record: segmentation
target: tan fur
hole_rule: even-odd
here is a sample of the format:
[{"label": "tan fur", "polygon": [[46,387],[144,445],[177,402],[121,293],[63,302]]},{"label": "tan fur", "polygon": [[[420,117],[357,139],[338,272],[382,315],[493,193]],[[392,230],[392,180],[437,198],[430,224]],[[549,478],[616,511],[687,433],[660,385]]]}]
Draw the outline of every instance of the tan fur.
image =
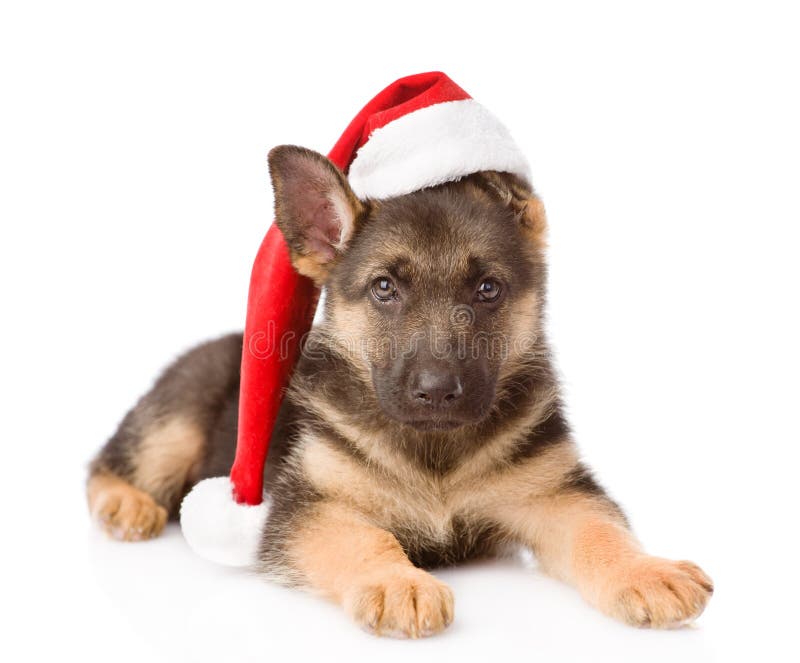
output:
[{"label": "tan fur", "polygon": [[310,255],[302,255],[292,250],[291,255],[292,262],[296,270],[301,274],[310,278],[319,286],[323,285],[328,276],[328,269],[316,256]]},{"label": "tan fur", "polygon": [[[550,414],[558,397],[558,391],[554,388],[543,388],[535,390],[535,397],[530,400],[526,407],[526,411],[517,423],[504,429],[493,438],[480,447],[477,452],[467,459],[451,476],[456,480],[469,481],[488,473],[494,473],[505,464],[507,456],[526,436],[531,429],[546,419]],[[553,449],[550,453],[567,453],[572,455],[569,445],[565,445],[564,449],[557,452]],[[541,458],[550,458],[547,454]]]},{"label": "tan fur", "polygon": [[156,503],[151,496],[139,490],[120,478],[109,474],[96,474],[89,479],[87,486],[87,495],[91,516],[97,520],[108,534],[117,539],[127,541],[136,541],[145,540],[158,535],[164,528],[168,515],[166,509]]},{"label": "tan fur", "polygon": [[333,308],[330,325],[331,335],[330,342],[335,344],[338,354],[346,359],[364,381],[369,381],[369,365],[367,359],[370,353],[376,351],[365,342],[364,330],[368,324],[367,317],[363,305],[353,304],[342,302]]},{"label": "tan fur", "polygon": [[701,614],[713,591],[710,579],[695,565],[690,562],[667,560],[647,555],[616,513],[603,502],[584,495],[565,492],[533,500],[496,514],[517,532],[519,539],[533,548],[544,570],[576,586],[588,601],[606,614],[635,625],[661,627],[677,626],[695,619]]},{"label": "tan fur", "polygon": [[351,425],[346,419],[333,405],[322,399],[318,399],[313,405],[314,410],[319,414],[338,432],[344,437],[352,442],[374,465],[384,467],[393,466],[397,467],[397,463],[407,464],[400,453],[390,445],[382,444],[380,440],[355,426]]},{"label": "tan fur", "polygon": [[[452,521],[455,516],[494,517],[510,508],[523,508],[534,497],[554,490],[567,472],[574,468],[578,456],[570,443],[554,446],[531,460],[505,469],[495,466],[498,449],[509,443],[509,436],[499,436],[495,449],[486,449],[447,475],[439,478],[420,469],[399,454],[381,458],[373,453],[374,462],[370,465],[360,463],[345,453],[315,438],[315,434],[309,432],[302,439],[298,452],[304,473],[318,491],[354,509],[384,527],[401,525],[413,528],[434,540],[446,541],[451,534]],[[385,450],[389,445],[374,444],[374,449]]]},{"label": "tan fur", "polygon": [[532,361],[536,353],[543,353],[545,349],[541,344],[541,319],[539,298],[535,290],[525,294],[510,313],[507,337],[507,359],[502,364],[499,375],[501,381],[518,370],[522,363]]},{"label": "tan fur", "polygon": [[164,422],[157,423],[151,431],[144,436],[140,443],[137,454],[133,460],[134,468],[132,483],[139,488],[153,496],[161,504],[172,506],[180,496],[181,492],[186,485],[194,480],[205,444],[205,435],[196,423],[180,416]]},{"label": "tan fur", "polygon": [[[392,445],[378,435],[351,425],[332,403],[320,398],[309,402],[316,412],[343,437],[351,441],[371,462],[366,468],[342,452],[338,452],[323,444],[314,442],[315,433],[308,433],[300,446],[302,450],[304,470],[310,476],[320,470],[320,484],[328,484],[323,477],[329,473],[328,463],[334,457],[344,459],[345,466],[329,470],[333,477],[342,472],[345,483],[356,482],[356,478],[345,469],[352,466],[354,472],[363,469],[367,472],[367,482],[381,482],[388,476],[394,477],[401,485],[414,486],[412,492],[417,495],[424,495],[415,488],[419,482],[441,484],[441,489],[447,491],[462,484],[468,485],[468,492],[474,487],[471,482],[484,479],[486,475],[496,478],[494,470],[503,463],[506,456],[531,428],[547,418],[558,396],[557,389],[546,389],[530,400],[527,411],[514,426],[502,431],[440,481],[434,479],[409,460]],[[567,444],[553,449],[542,455],[537,465],[547,467],[550,458],[556,456],[564,459],[563,471],[556,479],[573,468],[577,459],[576,453],[571,445]],[[370,494],[370,486],[364,485],[360,494]],[[507,477],[504,472],[496,476]],[[526,464],[523,473],[530,469]],[[323,459],[315,460],[318,454]],[[513,468],[512,474],[520,468]]]},{"label": "tan fur", "polygon": [[535,195],[527,199],[525,207],[524,216],[526,222],[524,226],[530,237],[539,248],[545,248],[546,244],[547,228],[547,219],[544,205],[541,199]]},{"label": "tan fur", "polygon": [[547,222],[544,205],[541,199],[531,191],[529,187],[515,176],[503,173],[488,171],[480,174],[484,182],[494,189],[504,203],[516,210],[522,223],[524,231],[537,247],[543,250],[546,246]]},{"label": "tan fur", "polygon": [[289,550],[295,564],[308,584],[324,595],[341,604],[357,623],[378,634],[411,637],[428,636],[443,630],[453,620],[453,595],[449,588],[430,574],[414,567],[405,555],[396,539],[388,532],[371,524],[362,516],[343,505],[326,502],[316,507],[305,519],[301,528],[291,536]]},{"label": "tan fur", "polygon": [[[560,489],[565,476],[575,468],[578,458],[574,445],[568,441],[554,446],[526,462],[503,469],[489,470],[492,453],[467,463],[445,477],[434,478],[398,455],[382,459],[373,453],[374,464],[365,465],[307,433],[298,449],[303,471],[314,487],[337,505],[386,530],[399,526],[412,527],[431,540],[447,541],[454,516],[488,517],[504,525],[510,538],[533,548],[545,571],[575,585],[587,599],[605,613],[632,624],[661,627],[677,625],[697,618],[710,598],[711,582],[699,568],[688,562],[674,562],[645,555],[617,512],[601,499]],[[499,447],[509,443],[507,438],[496,441]],[[375,444],[379,450],[388,445]]]}]

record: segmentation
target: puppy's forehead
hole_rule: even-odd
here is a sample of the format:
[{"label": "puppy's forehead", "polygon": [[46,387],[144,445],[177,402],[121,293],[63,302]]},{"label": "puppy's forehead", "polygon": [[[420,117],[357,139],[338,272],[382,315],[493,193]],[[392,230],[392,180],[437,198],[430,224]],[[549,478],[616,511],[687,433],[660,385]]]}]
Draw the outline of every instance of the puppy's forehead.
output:
[{"label": "puppy's forehead", "polygon": [[357,267],[359,272],[390,269],[400,277],[412,280],[423,275],[428,278],[435,274],[444,279],[463,280],[488,269],[504,271],[513,269],[514,252],[508,238],[518,233],[512,213],[500,205],[466,195],[459,189],[441,188],[428,190],[377,203],[365,224],[353,250],[358,259]]}]

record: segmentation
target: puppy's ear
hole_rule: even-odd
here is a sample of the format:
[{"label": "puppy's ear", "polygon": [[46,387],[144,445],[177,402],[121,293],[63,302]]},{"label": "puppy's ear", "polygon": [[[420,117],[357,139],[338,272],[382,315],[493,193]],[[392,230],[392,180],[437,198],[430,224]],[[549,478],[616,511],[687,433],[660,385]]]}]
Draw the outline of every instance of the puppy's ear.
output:
[{"label": "puppy's ear", "polygon": [[538,247],[543,249],[546,245],[547,222],[544,204],[524,179],[512,174],[492,171],[483,171],[480,175],[484,188],[490,191],[495,199],[512,208],[516,213],[518,221],[524,234]]},{"label": "puppy's ear", "polygon": [[321,285],[327,278],[331,266],[351,238],[357,223],[364,214],[364,206],[353,193],[344,175],[322,154],[300,147],[285,145],[271,149],[268,159],[275,200],[275,218],[289,245],[295,268]]},{"label": "puppy's ear", "polygon": [[526,233],[539,248],[545,248],[547,243],[547,220],[545,208],[541,199],[535,193],[531,193],[531,195],[526,199],[524,209],[521,216],[520,221]]}]

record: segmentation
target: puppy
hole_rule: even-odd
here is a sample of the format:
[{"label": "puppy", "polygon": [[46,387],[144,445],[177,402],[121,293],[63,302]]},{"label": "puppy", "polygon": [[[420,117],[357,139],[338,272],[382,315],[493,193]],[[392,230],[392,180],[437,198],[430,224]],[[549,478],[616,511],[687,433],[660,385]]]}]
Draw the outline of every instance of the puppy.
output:
[{"label": "puppy", "polygon": [[[696,564],[649,556],[631,533],[625,516],[581,462],[565,418],[542,324],[545,295],[545,216],[542,203],[524,181],[512,175],[490,171],[383,201],[358,200],[341,172],[322,155],[299,147],[281,146],[269,153],[277,222],[289,244],[295,268],[327,289],[324,320],[309,336],[290,384],[273,437],[265,478],[272,508],[260,542],[259,571],[284,583],[313,590],[339,603],[358,624],[380,634],[414,637],[438,633],[453,621],[453,596],[449,588],[424,569],[496,554],[514,545],[531,549],[545,571],[575,586],[589,602],[608,615],[637,626],[670,627],[699,617],[713,591],[709,577]],[[91,465],[87,495],[91,512],[115,538],[138,541],[158,535],[188,489],[202,478],[227,474],[234,456],[242,337],[237,334],[206,343],[175,361],[125,418]]]}]

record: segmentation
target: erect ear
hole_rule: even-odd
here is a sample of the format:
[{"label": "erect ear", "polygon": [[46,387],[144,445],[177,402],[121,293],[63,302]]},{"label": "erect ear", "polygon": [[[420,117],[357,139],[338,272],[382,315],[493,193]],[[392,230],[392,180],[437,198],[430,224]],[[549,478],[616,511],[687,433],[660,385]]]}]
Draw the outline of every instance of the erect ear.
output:
[{"label": "erect ear", "polygon": [[364,207],[352,191],[344,175],[324,155],[298,146],[284,145],[273,148],[270,152],[268,159],[275,200],[275,220],[289,244],[293,264],[298,271],[321,284],[326,280],[331,266],[351,238],[357,223],[364,212]]},{"label": "erect ear", "polygon": [[540,197],[532,192],[530,196],[525,202],[525,207],[520,220],[525,231],[530,237],[540,248],[545,248],[547,241],[547,219],[544,205]]},{"label": "erect ear", "polygon": [[493,192],[494,197],[512,208],[517,214],[517,218],[523,232],[527,236],[540,248],[546,247],[547,222],[544,204],[525,180],[513,174],[493,171],[485,171],[480,173],[486,188]]}]

